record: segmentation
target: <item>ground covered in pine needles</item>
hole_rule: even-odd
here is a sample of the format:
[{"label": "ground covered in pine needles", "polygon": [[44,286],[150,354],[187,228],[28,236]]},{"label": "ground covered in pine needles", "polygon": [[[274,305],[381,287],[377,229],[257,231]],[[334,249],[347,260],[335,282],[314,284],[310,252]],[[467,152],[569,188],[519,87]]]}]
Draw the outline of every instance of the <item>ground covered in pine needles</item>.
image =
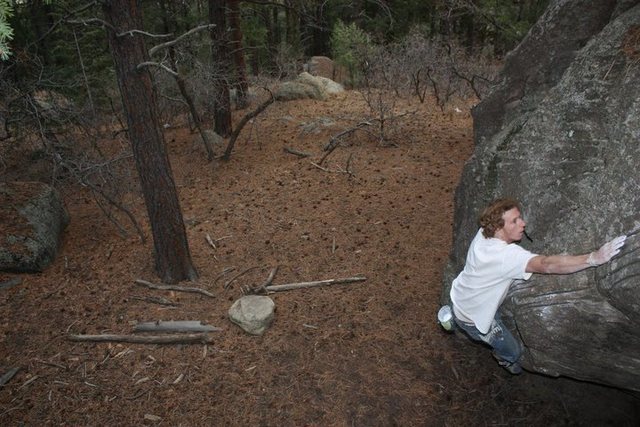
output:
[{"label": "ground covered in pine needles", "polygon": [[[137,279],[160,283],[154,272],[151,239],[142,244],[134,232],[123,237],[100,210],[86,188],[67,184],[62,190],[71,219],[57,260],[43,274],[0,274],[0,282],[20,276],[22,283],[0,292],[0,375],[17,366],[20,371],[0,389],[0,425],[56,425],[277,426],[638,425],[638,395],[606,387],[526,373],[514,377],[497,366],[488,350],[457,335],[446,334],[436,323],[442,276],[451,242],[454,191],[473,144],[469,105],[449,106],[445,113],[430,105],[410,103],[395,106],[401,117],[387,124],[388,142],[362,130],[353,134],[319,165],[330,137],[361,123],[367,112],[366,102],[354,91],[323,101],[305,100],[274,104],[245,128],[229,161],[207,162],[199,139],[179,120],[167,124],[166,136],[194,262],[201,278],[181,285],[205,289],[215,296],[149,289],[135,284]],[[249,336],[228,320],[228,309],[242,294],[242,287],[260,285],[277,266],[273,285],[365,275],[365,282],[272,293],[277,309],[274,323],[263,336]],[[69,334],[129,334],[137,322],[157,320],[198,320],[224,329],[213,333],[214,344],[152,345],[117,343],[80,343],[68,341]],[[30,179],[25,154],[6,146],[2,179]],[[147,224],[142,198],[133,195],[127,203],[141,223]],[[160,296],[176,304],[169,307],[151,302]],[[307,158],[290,151],[309,153]]]}]

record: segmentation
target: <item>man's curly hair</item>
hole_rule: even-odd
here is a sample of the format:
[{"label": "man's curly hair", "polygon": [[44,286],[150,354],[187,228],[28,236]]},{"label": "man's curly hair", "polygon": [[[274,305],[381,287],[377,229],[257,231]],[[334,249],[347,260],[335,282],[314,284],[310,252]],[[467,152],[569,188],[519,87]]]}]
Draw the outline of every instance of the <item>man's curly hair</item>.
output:
[{"label": "man's curly hair", "polygon": [[496,231],[504,226],[504,221],[502,217],[504,213],[514,208],[518,208],[520,211],[520,205],[518,201],[512,198],[502,198],[494,201],[485,208],[479,218],[479,224],[483,229],[483,234],[485,238],[489,238],[494,237]]}]

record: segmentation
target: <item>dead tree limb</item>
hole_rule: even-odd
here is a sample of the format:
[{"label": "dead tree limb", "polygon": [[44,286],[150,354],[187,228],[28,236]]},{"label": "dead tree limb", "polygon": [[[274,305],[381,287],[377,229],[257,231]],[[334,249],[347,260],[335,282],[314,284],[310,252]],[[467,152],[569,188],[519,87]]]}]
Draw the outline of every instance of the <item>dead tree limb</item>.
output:
[{"label": "dead tree limb", "polygon": [[182,292],[197,293],[213,298],[216,296],[207,291],[199,288],[185,287],[177,285],[162,285],[154,284],[150,282],[143,280],[139,279],[134,281],[135,283],[142,286],[145,286],[151,289],[177,291]]},{"label": "dead tree limb", "polygon": [[134,326],[134,332],[207,332],[220,331],[223,329],[209,325],[204,325],[199,321],[153,321],[151,322],[145,322],[139,323]]},{"label": "dead tree limb", "polygon": [[317,165],[321,165],[324,161],[338,146],[342,142],[342,138],[355,132],[362,129],[367,126],[371,126],[371,123],[366,121],[360,123],[357,125],[344,131],[339,133],[331,138],[329,142],[324,149],[326,152]]},{"label": "dead tree limb", "polygon": [[265,290],[269,292],[273,292],[289,290],[297,289],[314,287],[325,286],[336,284],[351,283],[359,282],[367,280],[366,277],[351,277],[349,278],[335,279],[331,279],[318,281],[295,283],[279,285],[266,286]]},{"label": "dead tree limb", "polygon": [[244,294],[251,294],[266,293],[266,287],[270,285],[273,281],[276,275],[279,268],[280,267],[276,266],[271,271],[265,282],[260,285],[256,287],[252,287],[248,286],[244,287],[242,290]]},{"label": "dead tree limb", "polygon": [[261,113],[270,105],[276,100],[272,92],[268,88],[263,88],[268,91],[270,95],[270,98],[257,107],[253,112],[246,114],[238,124],[232,133],[224,153],[222,157],[223,160],[229,160],[230,156],[235,144],[235,142],[240,134],[245,125],[252,119]]},{"label": "dead tree limb", "polygon": [[189,334],[167,335],[146,336],[134,335],[115,335],[111,334],[91,335],[69,335],[68,338],[70,341],[81,342],[123,342],[141,344],[208,344],[213,342],[213,338],[209,337],[205,332],[200,334]]}]

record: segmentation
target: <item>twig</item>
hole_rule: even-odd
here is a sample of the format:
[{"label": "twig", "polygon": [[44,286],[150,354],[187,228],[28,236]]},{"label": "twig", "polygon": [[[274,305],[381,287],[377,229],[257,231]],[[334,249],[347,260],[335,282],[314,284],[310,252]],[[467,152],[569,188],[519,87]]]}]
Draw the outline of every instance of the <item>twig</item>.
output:
[{"label": "twig", "polygon": [[304,288],[324,286],[336,284],[348,283],[352,283],[359,282],[367,280],[366,277],[349,277],[351,278],[335,279],[331,279],[319,281],[307,282],[295,283],[279,285],[273,285],[265,287],[266,291],[272,292]]},{"label": "twig", "polygon": [[323,167],[316,163],[312,162],[310,162],[313,166],[326,172],[330,172],[332,171],[328,169]]},{"label": "twig", "polygon": [[236,279],[250,271],[255,269],[257,268],[255,265],[254,267],[250,267],[232,277],[230,280],[225,283],[224,288],[224,289],[228,289],[232,282],[234,282]]},{"label": "twig", "polygon": [[208,325],[204,325],[199,321],[155,321],[153,322],[144,322],[136,324],[134,328],[134,332],[207,332],[220,331],[223,329]]},{"label": "twig", "polygon": [[224,269],[223,270],[223,271],[214,278],[213,283],[214,284],[223,276],[235,270],[235,267],[228,267]]},{"label": "twig", "polygon": [[290,154],[292,154],[302,158],[310,157],[311,155],[310,153],[302,152],[285,146],[283,149],[286,152]]},{"label": "twig", "polygon": [[115,335],[111,334],[95,335],[69,335],[68,340],[78,342],[122,342],[142,344],[201,344],[212,343],[214,340],[205,333],[199,334],[189,334],[167,335],[146,336],[134,335]]},{"label": "twig", "polygon": [[214,242],[208,233],[207,233],[205,237],[205,239],[208,243],[213,249],[217,249],[217,248]]},{"label": "twig", "polygon": [[260,285],[256,287],[251,287],[247,286],[243,288],[243,293],[248,294],[256,294],[262,292],[266,292],[266,287],[270,285],[273,281],[277,273],[279,266],[275,266],[271,271],[265,282]]},{"label": "twig", "polygon": [[160,305],[169,306],[175,306],[173,307],[179,306],[179,304],[175,302],[169,300],[163,297],[145,297],[133,296],[132,299],[137,300],[143,301]]},{"label": "twig", "polygon": [[33,382],[39,378],[40,378],[38,375],[34,375],[33,377],[26,381],[19,387],[18,386],[18,390],[25,387]]},{"label": "twig", "polygon": [[19,370],[21,368],[17,367],[14,367],[0,377],[0,387],[2,387],[14,377]]},{"label": "twig", "polygon": [[137,70],[141,70],[142,68],[152,66],[159,67],[173,76],[176,77],[178,76],[178,73],[161,63],[150,61],[146,61],[137,65],[136,68]]},{"label": "twig", "polygon": [[371,126],[371,123],[364,121],[353,127],[345,130],[332,137],[329,142],[324,149],[326,152],[318,163],[320,166],[324,161],[338,146],[342,141],[342,137],[356,132],[357,131],[362,129],[366,126]]},{"label": "twig", "polygon": [[216,296],[207,291],[199,288],[184,287],[177,285],[159,285],[143,280],[139,279],[134,281],[135,283],[153,289],[178,291],[182,292],[197,293],[213,298]]}]

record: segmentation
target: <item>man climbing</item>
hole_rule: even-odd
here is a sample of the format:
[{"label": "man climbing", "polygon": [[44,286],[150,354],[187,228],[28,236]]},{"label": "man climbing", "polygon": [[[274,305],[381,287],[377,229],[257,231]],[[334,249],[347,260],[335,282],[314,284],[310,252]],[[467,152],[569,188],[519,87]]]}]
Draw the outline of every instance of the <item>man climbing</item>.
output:
[{"label": "man climbing", "polygon": [[506,198],[496,200],[484,209],[479,219],[480,228],[470,245],[463,270],[453,281],[450,294],[455,322],[472,340],[486,342],[493,350],[493,355],[503,367],[513,374],[520,374],[522,369],[518,361],[522,353],[519,343],[501,321],[498,309],[505,298],[512,283],[516,280],[528,280],[533,273],[550,274],[569,274],[606,263],[619,252],[627,236],[620,236],[607,243],[596,251],[581,255],[554,255],[548,256],[531,253],[517,244],[525,234],[526,223],[521,216],[519,202],[513,199]]}]

